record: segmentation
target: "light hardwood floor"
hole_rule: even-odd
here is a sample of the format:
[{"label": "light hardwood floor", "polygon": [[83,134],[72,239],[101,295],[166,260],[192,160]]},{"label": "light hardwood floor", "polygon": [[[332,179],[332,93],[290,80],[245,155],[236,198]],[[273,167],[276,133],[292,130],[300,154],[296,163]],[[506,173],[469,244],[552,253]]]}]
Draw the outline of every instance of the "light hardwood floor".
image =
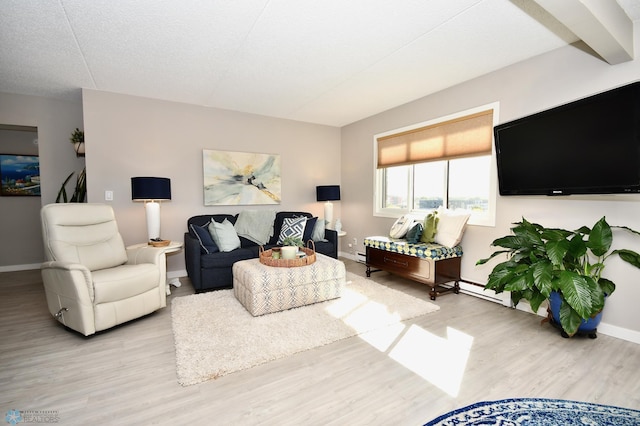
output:
[{"label": "light hardwood floor", "polygon": [[[405,327],[389,347],[376,347],[358,336],[197,385],[182,388],[177,382],[170,312],[171,299],[193,293],[188,279],[169,296],[168,307],[149,316],[87,338],[65,329],[51,318],[47,311],[39,271],[0,273],[0,415],[10,410],[56,410],[61,424],[274,425],[419,425],[449,410],[479,401],[518,397],[562,398],[640,409],[640,345],[601,335],[595,340],[584,338],[563,339],[549,324],[541,325],[538,317],[466,295],[445,294],[436,300],[441,310],[406,322]],[[373,280],[429,301],[425,286],[381,272],[372,275]],[[364,276],[365,266],[345,259],[348,271]]]}]

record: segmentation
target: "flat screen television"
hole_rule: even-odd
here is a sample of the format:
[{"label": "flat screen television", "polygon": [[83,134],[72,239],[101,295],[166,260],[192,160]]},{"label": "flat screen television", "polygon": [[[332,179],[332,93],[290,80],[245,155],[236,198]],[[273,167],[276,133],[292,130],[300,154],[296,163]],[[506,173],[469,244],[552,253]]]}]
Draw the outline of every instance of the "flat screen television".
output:
[{"label": "flat screen television", "polygon": [[640,81],[509,122],[494,127],[499,189],[500,195],[558,195],[636,193],[640,192]]}]

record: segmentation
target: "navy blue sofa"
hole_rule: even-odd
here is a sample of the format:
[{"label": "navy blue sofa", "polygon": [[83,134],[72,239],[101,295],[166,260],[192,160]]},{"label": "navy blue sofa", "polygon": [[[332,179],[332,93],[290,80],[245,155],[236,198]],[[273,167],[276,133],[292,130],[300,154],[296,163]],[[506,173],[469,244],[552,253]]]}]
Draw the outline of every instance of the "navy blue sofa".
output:
[{"label": "navy blue sofa", "polygon": [[[215,214],[211,215],[200,215],[189,218],[187,224],[188,231],[184,235],[184,250],[186,267],[188,275],[196,292],[200,292],[233,287],[232,267],[235,262],[259,257],[259,246],[253,241],[240,237],[242,247],[228,252],[205,253],[201,248],[200,243],[193,233],[190,224],[204,226],[212,220],[222,222],[226,219],[235,224],[238,215]],[[316,253],[321,253],[337,259],[338,251],[338,236],[335,230],[325,229],[325,241],[314,241]],[[305,216],[309,218],[314,217],[308,212],[277,212],[274,223],[274,234],[264,248],[265,250],[275,246],[281,229],[284,218]]]}]

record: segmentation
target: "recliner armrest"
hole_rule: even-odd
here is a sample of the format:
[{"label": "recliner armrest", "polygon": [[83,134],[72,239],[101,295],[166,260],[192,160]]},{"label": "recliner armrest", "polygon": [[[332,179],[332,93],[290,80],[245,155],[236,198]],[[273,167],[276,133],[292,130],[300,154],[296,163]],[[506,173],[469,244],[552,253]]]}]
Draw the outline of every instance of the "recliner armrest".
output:
[{"label": "recliner armrest", "polygon": [[148,263],[165,266],[166,258],[165,252],[162,248],[158,248],[150,246],[141,246],[143,247],[131,248],[126,249],[128,259],[127,264],[137,264]]},{"label": "recliner armrest", "polygon": [[58,261],[46,261],[41,266],[41,272],[44,282],[48,285],[53,285],[61,289],[67,288],[66,294],[76,293],[83,303],[91,303],[94,299],[94,293],[93,282],[91,272],[88,268],[81,264]]}]

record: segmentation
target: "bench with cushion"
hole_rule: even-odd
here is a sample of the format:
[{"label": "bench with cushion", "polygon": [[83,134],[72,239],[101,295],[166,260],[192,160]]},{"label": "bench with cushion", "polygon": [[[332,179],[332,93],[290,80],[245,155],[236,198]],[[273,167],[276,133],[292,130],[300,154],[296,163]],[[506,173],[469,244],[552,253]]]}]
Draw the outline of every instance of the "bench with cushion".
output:
[{"label": "bench with cushion", "polygon": [[[402,276],[431,286],[430,297],[434,301],[437,295],[449,291],[459,293],[459,288],[462,248],[460,244],[470,214],[465,211],[453,211],[442,207],[425,216],[422,223],[409,215],[401,217],[390,230],[390,237],[382,236],[367,237],[364,241],[366,252],[367,276],[373,272],[372,267]],[[452,287],[442,287],[441,284],[454,282]]]},{"label": "bench with cushion", "polygon": [[[430,299],[435,300],[438,294],[452,291],[457,294],[459,289],[461,257],[463,253],[461,245],[451,248],[435,243],[410,243],[405,240],[379,236],[366,237],[364,243],[366,250],[367,277],[378,269],[426,284],[430,287]],[[454,281],[453,287],[445,288],[440,285]]]}]

